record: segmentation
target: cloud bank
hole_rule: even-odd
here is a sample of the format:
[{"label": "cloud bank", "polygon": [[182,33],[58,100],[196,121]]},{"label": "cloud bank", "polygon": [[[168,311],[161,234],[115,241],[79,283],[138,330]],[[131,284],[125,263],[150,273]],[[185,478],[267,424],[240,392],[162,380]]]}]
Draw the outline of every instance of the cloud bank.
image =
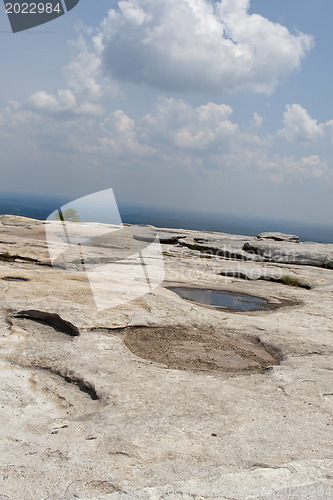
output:
[{"label": "cloud bank", "polygon": [[119,10],[111,9],[102,25],[103,63],[106,70],[115,80],[143,84],[158,89],[181,92],[218,95],[245,90],[270,94],[276,87],[279,81],[299,67],[301,61],[313,44],[312,37],[302,33],[292,34],[284,26],[272,22],[258,14],[249,14],[250,0],[225,0],[214,3],[206,0],[124,0],[119,2]]},{"label": "cloud bank", "polygon": [[[333,140],[333,120],[320,123],[301,104],[293,103],[273,111],[251,109],[247,120],[238,121],[225,95],[240,91],[270,94],[281,80],[297,69],[313,42],[311,36],[300,33],[292,34],[284,27],[256,14],[249,14],[249,0],[226,0],[215,2],[204,0],[122,0],[117,10],[111,9],[99,28],[83,30],[71,47],[73,55],[64,72],[66,80],[58,90],[38,89],[23,102],[11,101],[0,110],[0,160],[5,166],[2,181],[10,185],[22,180],[23,189],[44,185],[46,190],[71,191],[81,196],[79,189],[93,191],[112,186],[133,199],[141,192],[148,204],[154,195],[156,205],[162,200],[194,203],[187,191],[207,192],[200,200],[209,206],[214,195],[218,208],[226,196],[231,204],[238,200],[245,208],[265,196],[269,203],[272,193],[277,192],[277,207],[283,203],[285,191],[293,192],[302,187],[330,191],[333,186],[333,166],[329,154]],[[267,131],[267,119],[280,121],[273,130]]]}]

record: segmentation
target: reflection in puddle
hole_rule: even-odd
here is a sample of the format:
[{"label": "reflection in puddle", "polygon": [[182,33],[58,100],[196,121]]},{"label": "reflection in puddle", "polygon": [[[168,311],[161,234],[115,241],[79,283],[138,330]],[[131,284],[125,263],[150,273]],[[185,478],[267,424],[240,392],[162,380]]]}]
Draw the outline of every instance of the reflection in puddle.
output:
[{"label": "reflection in puddle", "polygon": [[269,308],[268,301],[258,297],[240,293],[217,290],[193,288],[175,287],[168,287],[169,290],[176,293],[182,298],[205,305],[228,308],[241,311],[264,310]]}]

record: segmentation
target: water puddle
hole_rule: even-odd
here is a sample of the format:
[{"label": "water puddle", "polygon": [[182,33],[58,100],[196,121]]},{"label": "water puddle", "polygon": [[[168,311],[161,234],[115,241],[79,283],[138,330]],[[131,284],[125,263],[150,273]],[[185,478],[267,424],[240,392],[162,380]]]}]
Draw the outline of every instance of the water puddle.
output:
[{"label": "water puddle", "polygon": [[175,293],[184,299],[204,305],[232,309],[232,310],[245,311],[266,310],[271,308],[271,304],[265,299],[241,293],[218,290],[193,288],[175,287],[168,287],[169,290]]}]

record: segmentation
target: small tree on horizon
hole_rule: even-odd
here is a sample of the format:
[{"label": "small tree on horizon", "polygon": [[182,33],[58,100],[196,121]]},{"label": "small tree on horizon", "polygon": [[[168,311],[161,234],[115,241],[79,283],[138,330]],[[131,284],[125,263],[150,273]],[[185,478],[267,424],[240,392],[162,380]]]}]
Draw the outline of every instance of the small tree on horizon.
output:
[{"label": "small tree on horizon", "polygon": [[69,208],[63,212],[61,211],[63,210],[59,209],[55,216],[57,220],[66,221],[76,222],[80,222],[80,218],[76,210],[71,208]]}]

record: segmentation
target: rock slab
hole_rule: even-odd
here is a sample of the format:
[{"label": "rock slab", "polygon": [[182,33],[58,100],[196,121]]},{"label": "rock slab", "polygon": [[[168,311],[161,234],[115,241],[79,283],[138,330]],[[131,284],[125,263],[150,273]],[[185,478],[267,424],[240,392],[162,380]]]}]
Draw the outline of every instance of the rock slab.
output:
[{"label": "rock slab", "polygon": [[299,243],[299,237],[296,235],[287,234],[279,232],[261,232],[263,233],[259,233],[256,237],[258,239],[271,239],[277,241],[287,241],[292,242]]},{"label": "rock slab", "polygon": [[[333,308],[333,273],[330,269],[266,259],[266,253],[250,253],[242,246],[269,244],[247,236],[180,230],[153,230],[181,236],[178,244],[168,238],[162,243],[166,282],[143,297],[101,312],[97,310],[86,273],[77,267],[75,253],[67,255],[64,267],[51,267],[41,221],[0,215],[0,254],[10,253],[13,258],[0,260],[0,402],[1,476],[0,497],[11,500],[67,500],[77,498],[100,500],[125,500],[178,498],[182,500],[304,498],[317,500],[333,498],[333,450],[331,445],[333,432]],[[262,297],[277,307],[270,310],[246,312],[210,308],[182,299],[167,288],[175,286],[209,288]],[[101,265],[107,260],[123,260],[128,254],[128,239],[133,253],[142,251],[142,242],[130,237],[139,233],[136,227],[127,234],[117,233],[111,241],[95,240],[91,247],[92,259]],[[331,247],[288,242],[271,242],[277,248],[293,248],[308,255],[307,262],[316,262],[318,251],[330,261]],[[288,286],[285,276],[310,284],[312,289]],[[215,248],[216,252],[207,253],[207,248]]]}]

